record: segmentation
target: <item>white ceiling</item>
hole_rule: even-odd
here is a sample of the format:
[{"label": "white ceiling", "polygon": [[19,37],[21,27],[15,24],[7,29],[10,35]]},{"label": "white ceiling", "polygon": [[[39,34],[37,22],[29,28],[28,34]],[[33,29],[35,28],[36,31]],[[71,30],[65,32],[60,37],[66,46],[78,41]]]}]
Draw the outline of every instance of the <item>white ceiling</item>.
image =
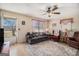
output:
[{"label": "white ceiling", "polygon": [[[46,10],[47,5],[48,6],[52,6],[57,4],[56,3],[3,3],[1,4],[0,2],[0,6],[3,10],[4,9],[16,12],[21,13],[32,16],[46,19],[50,19],[49,18],[47,15],[43,15],[44,12],[41,10]],[[55,17],[57,18],[58,16],[58,18],[64,15],[71,15],[77,13],[77,12],[79,9],[79,4],[71,3],[58,3],[57,6],[58,4],[59,9],[56,11],[60,11],[62,13],[59,15],[52,15],[51,19],[52,18],[56,18]]]}]

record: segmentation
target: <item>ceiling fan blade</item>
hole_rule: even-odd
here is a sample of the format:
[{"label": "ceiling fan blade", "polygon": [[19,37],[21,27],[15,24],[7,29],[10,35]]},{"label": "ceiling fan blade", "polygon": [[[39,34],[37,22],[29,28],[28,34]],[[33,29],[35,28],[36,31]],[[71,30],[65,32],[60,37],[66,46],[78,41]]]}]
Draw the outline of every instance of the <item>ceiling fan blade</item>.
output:
[{"label": "ceiling fan blade", "polygon": [[46,15],[48,13],[44,13],[41,15]]},{"label": "ceiling fan blade", "polygon": [[56,5],[53,6],[55,7],[51,10],[54,11],[58,9],[58,6]]},{"label": "ceiling fan blade", "polygon": [[46,12],[45,10],[40,10],[41,13]]},{"label": "ceiling fan blade", "polygon": [[52,14],[60,14],[60,12],[55,12]]}]

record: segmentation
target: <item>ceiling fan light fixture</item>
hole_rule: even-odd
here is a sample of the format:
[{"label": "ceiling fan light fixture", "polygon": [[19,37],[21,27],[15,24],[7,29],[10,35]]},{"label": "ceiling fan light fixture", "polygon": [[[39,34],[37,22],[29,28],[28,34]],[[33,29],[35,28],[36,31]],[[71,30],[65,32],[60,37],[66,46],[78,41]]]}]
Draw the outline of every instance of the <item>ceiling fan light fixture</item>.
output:
[{"label": "ceiling fan light fixture", "polygon": [[[58,9],[58,5],[54,5],[52,8],[50,5],[47,9],[45,13],[49,15],[47,16],[50,17],[54,14],[60,14],[60,12],[56,12],[54,11]],[[44,13],[44,15],[45,15],[45,14]]]},{"label": "ceiling fan light fixture", "polygon": [[51,15],[48,15],[48,17],[51,17]]}]

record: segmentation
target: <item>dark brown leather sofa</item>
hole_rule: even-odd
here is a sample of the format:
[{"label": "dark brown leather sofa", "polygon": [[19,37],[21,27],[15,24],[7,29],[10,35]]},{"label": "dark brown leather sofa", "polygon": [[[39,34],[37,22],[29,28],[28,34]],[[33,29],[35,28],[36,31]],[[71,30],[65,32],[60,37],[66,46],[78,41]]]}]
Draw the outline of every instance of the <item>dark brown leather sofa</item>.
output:
[{"label": "dark brown leather sofa", "polygon": [[48,40],[48,35],[47,35],[44,33],[38,33],[32,32],[34,33],[27,33],[26,36],[26,42],[30,44],[34,44],[37,43]]},{"label": "dark brown leather sofa", "polygon": [[72,47],[79,49],[79,31],[78,31],[74,32],[74,33],[73,37],[69,37],[68,41],[67,39],[67,44]]}]

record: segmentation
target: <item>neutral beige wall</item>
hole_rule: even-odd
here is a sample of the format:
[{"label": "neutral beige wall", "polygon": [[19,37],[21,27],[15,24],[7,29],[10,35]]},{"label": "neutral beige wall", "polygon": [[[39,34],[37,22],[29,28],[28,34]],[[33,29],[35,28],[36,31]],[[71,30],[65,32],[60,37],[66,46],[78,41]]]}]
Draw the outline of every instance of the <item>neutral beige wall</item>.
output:
[{"label": "neutral beige wall", "polygon": [[47,21],[45,21],[43,25],[44,29],[44,31],[49,30],[49,22]]},{"label": "neutral beige wall", "polygon": [[[27,32],[32,32],[32,19],[36,18],[34,17],[33,17],[21,14],[9,11],[3,10],[2,13],[3,17],[14,18],[16,18],[16,30],[17,38],[17,42],[25,42],[26,39],[25,36]],[[47,22],[44,22],[44,29],[48,28],[47,27]],[[25,21],[25,25],[22,25],[22,21]],[[18,30],[19,29],[21,30]]]}]

